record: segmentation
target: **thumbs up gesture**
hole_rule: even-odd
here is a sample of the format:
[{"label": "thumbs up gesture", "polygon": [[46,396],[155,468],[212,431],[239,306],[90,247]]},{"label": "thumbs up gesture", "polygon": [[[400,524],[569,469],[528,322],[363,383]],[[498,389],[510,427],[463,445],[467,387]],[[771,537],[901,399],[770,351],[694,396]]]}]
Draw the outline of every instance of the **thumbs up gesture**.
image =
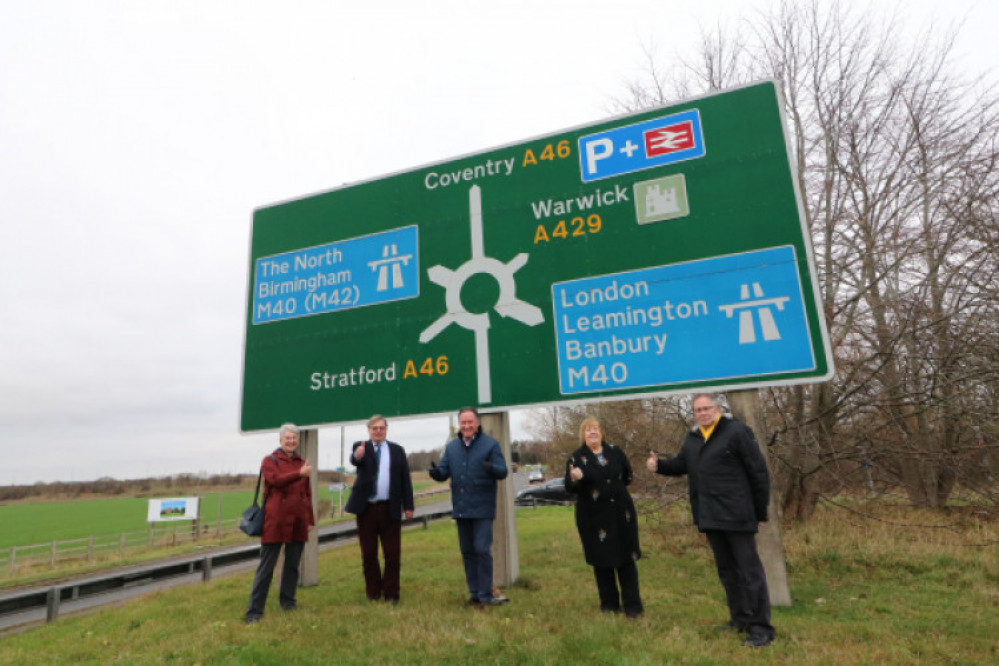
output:
[{"label": "thumbs up gesture", "polygon": [[658,457],[655,452],[650,450],[650,455],[647,461],[647,467],[649,471],[655,473],[658,468]]}]

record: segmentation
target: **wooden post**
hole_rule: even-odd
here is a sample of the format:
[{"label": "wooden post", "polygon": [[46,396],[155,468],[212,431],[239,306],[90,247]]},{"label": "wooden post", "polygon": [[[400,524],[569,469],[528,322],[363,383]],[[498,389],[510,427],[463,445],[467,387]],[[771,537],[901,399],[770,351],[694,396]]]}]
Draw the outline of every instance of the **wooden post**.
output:
[{"label": "wooden post", "polygon": [[192,526],[192,530],[193,540],[195,541],[199,540],[201,528],[201,513],[202,509],[201,504],[202,504],[200,495],[195,495],[198,503],[198,512],[193,521]]},{"label": "wooden post", "polygon": [[53,622],[58,618],[59,608],[61,597],[61,588],[57,587],[52,587],[47,591],[46,600],[46,622]]},{"label": "wooden post", "polygon": [[[498,585],[507,586],[515,582],[519,576],[519,561],[518,540],[514,502],[513,476],[512,471],[508,477],[497,484],[497,508],[493,531],[494,583]],[[498,441],[509,470],[511,457],[509,417],[508,412],[481,415],[480,422],[483,431]]]},{"label": "wooden post", "polygon": [[[771,490],[768,511],[769,521],[760,525],[760,530],[757,536],[758,549],[766,574],[771,604],[775,606],[791,606],[792,602],[787,577],[785,557],[780,529],[778,496],[767,451],[763,450],[763,454],[771,480]],[[767,441],[770,437],[766,430],[761,406],[757,389],[727,392],[728,400],[734,416],[748,425],[756,435],[758,441]]]},{"label": "wooden post", "polygon": [[[314,520],[318,525],[318,476],[319,444],[318,430],[314,429],[306,430],[302,429],[300,435],[299,454],[313,466],[313,471],[310,478],[310,484],[313,500],[313,508]],[[303,552],[300,568],[300,574],[299,587],[315,586],[319,584],[318,569],[318,527],[311,530]]]}]

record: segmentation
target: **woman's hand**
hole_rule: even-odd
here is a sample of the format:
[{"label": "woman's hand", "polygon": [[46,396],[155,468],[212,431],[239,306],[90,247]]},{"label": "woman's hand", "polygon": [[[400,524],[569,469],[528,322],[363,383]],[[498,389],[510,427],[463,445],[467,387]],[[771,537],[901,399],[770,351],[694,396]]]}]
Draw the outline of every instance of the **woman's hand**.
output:
[{"label": "woman's hand", "polygon": [[654,473],[657,472],[658,466],[658,457],[655,452],[650,450],[650,455],[647,461],[647,467],[649,471]]}]

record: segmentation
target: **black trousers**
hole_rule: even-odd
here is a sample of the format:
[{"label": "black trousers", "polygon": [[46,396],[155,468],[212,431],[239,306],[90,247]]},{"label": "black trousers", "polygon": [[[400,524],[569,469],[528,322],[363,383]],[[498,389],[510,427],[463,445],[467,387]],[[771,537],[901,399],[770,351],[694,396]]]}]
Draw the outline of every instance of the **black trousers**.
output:
[{"label": "black trousers", "polygon": [[[629,561],[624,565],[618,568],[593,566],[595,580],[597,585],[601,610],[618,612],[623,607],[626,612],[643,613],[643,605],[640,597],[637,567],[634,561]],[[620,584],[620,597],[619,595],[618,584]]]},{"label": "black trousers", "polygon": [[705,533],[713,552],[719,578],[725,590],[731,622],[740,629],[747,631],[750,635],[774,637],[775,631],[771,623],[771,612],[765,572],[757,551],[754,533],[709,530]]},{"label": "black trousers", "polygon": [[263,614],[273,576],[273,572],[283,545],[285,549],[285,554],[281,580],[279,601],[282,608],[288,609],[297,607],[296,592],[299,580],[299,567],[305,543],[300,541],[283,543],[261,544],[260,561],[254,579],[246,615],[247,619],[259,619]]},{"label": "black trousers", "polygon": [[[367,598],[371,600],[383,599],[390,601],[399,599],[400,594],[401,534],[402,521],[390,517],[387,502],[369,504],[363,512],[357,516],[356,521],[362,557],[362,563]],[[381,544],[385,563],[383,572],[380,565],[378,551],[379,540]]]}]

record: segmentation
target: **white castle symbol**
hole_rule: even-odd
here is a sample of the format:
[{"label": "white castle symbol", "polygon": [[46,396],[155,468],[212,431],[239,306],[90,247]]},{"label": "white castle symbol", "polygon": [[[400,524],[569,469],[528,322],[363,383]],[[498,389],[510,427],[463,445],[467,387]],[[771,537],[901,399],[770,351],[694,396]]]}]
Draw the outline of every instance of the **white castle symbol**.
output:
[{"label": "white castle symbol", "polygon": [[676,188],[667,188],[663,190],[659,183],[646,188],[645,202],[646,214],[647,217],[677,213],[680,209],[677,200]]}]

